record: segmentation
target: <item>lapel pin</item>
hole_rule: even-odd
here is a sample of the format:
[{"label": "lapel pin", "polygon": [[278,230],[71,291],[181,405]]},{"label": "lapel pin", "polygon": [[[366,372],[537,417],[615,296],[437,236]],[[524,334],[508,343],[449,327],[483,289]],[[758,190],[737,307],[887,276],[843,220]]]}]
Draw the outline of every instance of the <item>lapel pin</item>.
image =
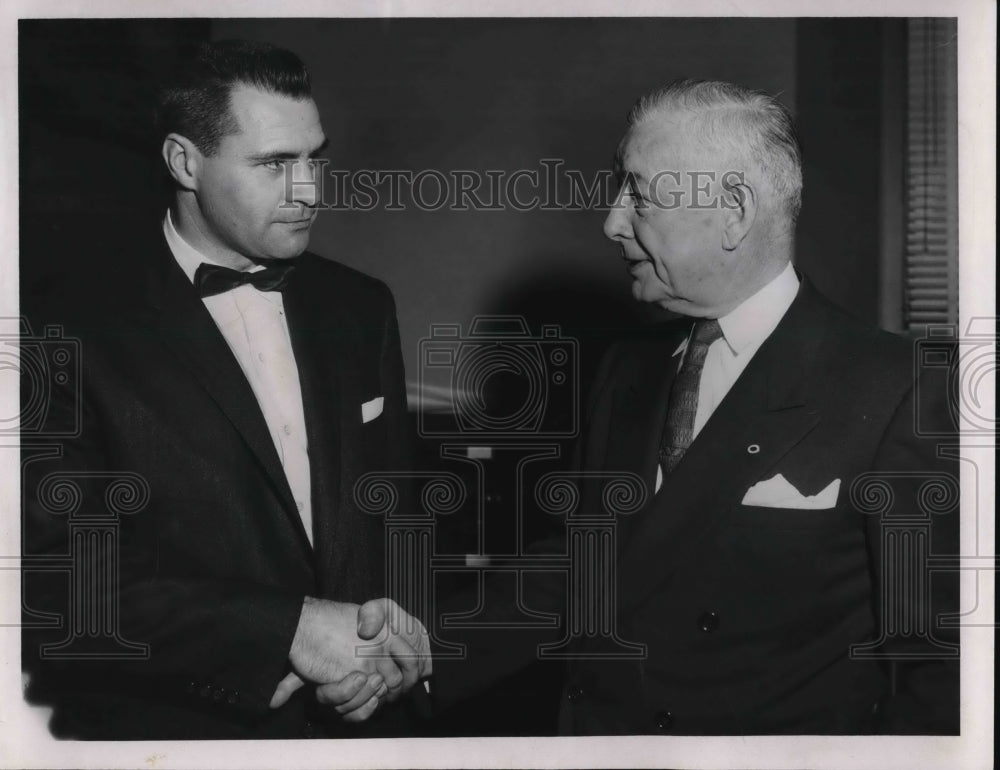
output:
[{"label": "lapel pin", "polygon": [[758,454],[761,449],[760,445],[755,443],[748,446],[746,451],[750,454]]}]

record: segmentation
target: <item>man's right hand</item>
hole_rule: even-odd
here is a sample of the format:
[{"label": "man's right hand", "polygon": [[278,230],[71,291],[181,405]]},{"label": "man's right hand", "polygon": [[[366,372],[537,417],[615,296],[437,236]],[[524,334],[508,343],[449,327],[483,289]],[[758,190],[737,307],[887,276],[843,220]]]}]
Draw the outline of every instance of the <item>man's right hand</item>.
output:
[{"label": "man's right hand", "polygon": [[[400,664],[404,679],[404,691],[409,690],[416,682],[431,676],[433,670],[429,635],[422,623],[404,610],[395,602],[387,598],[367,601],[358,611],[358,635],[363,639],[381,643],[387,646],[395,661]],[[413,662],[412,666],[403,665],[408,661]]]},{"label": "man's right hand", "polygon": [[347,721],[362,721],[372,714],[383,696],[392,702],[421,678],[430,674],[430,650],[426,632],[421,624],[388,599],[374,600],[362,606],[306,597],[289,656],[295,672],[280,683],[271,702],[271,708],[278,708],[306,681],[318,684],[317,697],[320,702],[334,705]]},{"label": "man's right hand", "polygon": [[[358,635],[363,639],[371,641],[366,653],[382,655],[387,651],[399,666],[404,680],[390,700],[407,691],[419,681],[432,675],[432,665],[429,636],[421,622],[407,613],[389,598],[368,601],[360,607],[357,617]],[[374,712],[378,699],[374,699],[375,707],[368,698],[370,684],[360,676],[346,678],[341,681],[319,686],[316,691],[319,702],[334,704],[347,721],[363,721]]]},{"label": "man's right hand", "polygon": [[[358,657],[358,650],[368,643],[357,635],[359,605],[305,597],[299,621],[289,654],[289,658],[295,672],[305,681],[321,684],[340,681],[349,674],[356,671],[366,675],[376,672],[378,659]],[[398,668],[394,665],[382,667],[393,681],[400,679]]]},{"label": "man's right hand", "polygon": [[[325,705],[330,705],[348,722],[363,722],[374,713],[380,704],[380,699],[387,695],[387,687],[378,672],[367,675],[360,672],[353,672],[338,683],[326,685],[323,694],[317,693],[317,700]],[[304,682],[296,673],[291,672],[278,684],[269,706],[274,710],[285,704],[295,691],[304,686]]]}]

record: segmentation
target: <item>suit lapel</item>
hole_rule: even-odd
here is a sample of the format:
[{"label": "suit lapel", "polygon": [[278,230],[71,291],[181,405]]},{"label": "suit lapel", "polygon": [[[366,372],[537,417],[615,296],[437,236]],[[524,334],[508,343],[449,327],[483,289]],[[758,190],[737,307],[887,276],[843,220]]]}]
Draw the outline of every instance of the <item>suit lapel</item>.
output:
[{"label": "suit lapel", "polygon": [[161,340],[205,390],[247,444],[281,500],[285,511],[307,549],[308,545],[289,485],[257,400],[238,363],[210,314],[165,245],[160,247],[165,259],[161,270],[154,275],[149,285],[150,302],[154,310],[154,325]]},{"label": "suit lapel", "polygon": [[747,489],[767,472],[820,421],[819,410],[809,406],[809,384],[825,325],[816,318],[820,309],[804,279],[799,294],[775,331],[762,346],[707,423],[675,470],[665,478],[662,488],[631,525],[631,533],[621,552],[622,601],[626,608],[635,607],[657,585],[668,579],[683,560],[696,552],[696,544],[725,521],[740,502]]},{"label": "suit lapel", "polygon": [[309,255],[303,255],[299,266],[291,275],[283,300],[301,385],[309,452],[315,561],[321,585],[327,587],[331,580],[328,567],[337,563],[333,552],[337,543],[345,541],[335,529],[340,525],[340,488],[342,472],[341,444],[346,427],[344,423],[342,369],[349,358],[346,343],[351,321],[335,298],[313,290]]},{"label": "suit lapel", "polygon": [[626,379],[616,393],[607,446],[607,455],[600,467],[638,472],[646,484],[650,495],[654,492],[657,469],[657,457],[668,406],[670,390],[677,371],[679,357],[673,355],[690,330],[689,324],[683,324],[667,331],[661,339],[648,341],[635,360],[636,367],[627,374]]}]

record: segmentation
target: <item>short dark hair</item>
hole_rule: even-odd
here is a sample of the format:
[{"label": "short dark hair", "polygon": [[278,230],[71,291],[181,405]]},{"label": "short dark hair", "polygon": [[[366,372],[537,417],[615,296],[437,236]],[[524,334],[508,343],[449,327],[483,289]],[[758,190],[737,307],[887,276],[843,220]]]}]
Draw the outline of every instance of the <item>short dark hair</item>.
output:
[{"label": "short dark hair", "polygon": [[295,53],[268,43],[242,40],[226,40],[201,44],[194,57],[172,74],[159,90],[156,103],[156,123],[160,140],[172,131],[186,137],[205,155],[214,155],[223,137],[240,131],[230,104],[232,88],[242,85],[298,99],[305,99],[311,96],[310,78],[304,64]]}]

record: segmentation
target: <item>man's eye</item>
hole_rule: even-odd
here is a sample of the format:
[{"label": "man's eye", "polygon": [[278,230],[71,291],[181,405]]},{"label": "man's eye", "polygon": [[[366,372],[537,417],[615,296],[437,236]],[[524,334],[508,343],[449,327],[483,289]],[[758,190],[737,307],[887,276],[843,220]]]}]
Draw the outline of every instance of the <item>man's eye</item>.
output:
[{"label": "man's eye", "polygon": [[284,165],[284,161],[280,160],[271,160],[263,163],[262,165],[267,169],[273,171],[278,171],[282,169]]},{"label": "man's eye", "polygon": [[627,194],[631,201],[633,208],[639,216],[645,216],[646,210],[649,207],[650,201],[636,191],[628,191]]}]

